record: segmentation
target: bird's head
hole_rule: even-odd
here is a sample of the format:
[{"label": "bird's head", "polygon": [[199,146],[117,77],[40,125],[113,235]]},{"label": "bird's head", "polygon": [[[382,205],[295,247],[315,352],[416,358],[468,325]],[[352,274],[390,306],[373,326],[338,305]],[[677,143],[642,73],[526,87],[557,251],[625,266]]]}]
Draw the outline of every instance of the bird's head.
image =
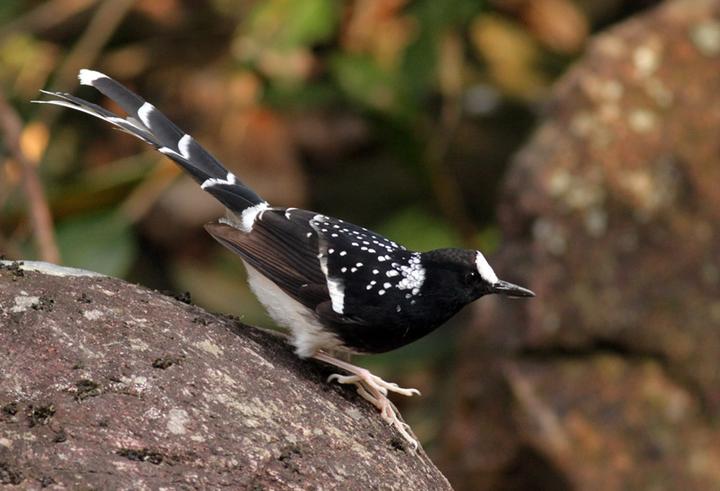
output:
[{"label": "bird's head", "polygon": [[436,293],[441,296],[450,295],[460,295],[466,303],[488,294],[499,294],[511,297],[532,297],[536,295],[530,290],[506,281],[499,279],[494,271],[480,251],[460,249],[437,249],[423,254],[423,262],[429,265],[428,270],[433,273],[428,279]]}]

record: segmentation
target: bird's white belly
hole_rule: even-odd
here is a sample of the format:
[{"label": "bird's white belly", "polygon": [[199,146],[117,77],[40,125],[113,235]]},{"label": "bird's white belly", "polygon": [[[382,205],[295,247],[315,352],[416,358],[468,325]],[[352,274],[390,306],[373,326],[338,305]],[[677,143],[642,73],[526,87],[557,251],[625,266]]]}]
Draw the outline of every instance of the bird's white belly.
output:
[{"label": "bird's white belly", "polygon": [[248,274],[248,281],[251,288],[258,299],[265,308],[270,316],[277,324],[290,330],[293,345],[298,356],[305,358],[311,356],[321,349],[338,349],[342,347],[342,342],[332,333],[328,331],[321,325],[314,312],[298,302],[284,292],[281,288],[261,274],[243,260]]}]

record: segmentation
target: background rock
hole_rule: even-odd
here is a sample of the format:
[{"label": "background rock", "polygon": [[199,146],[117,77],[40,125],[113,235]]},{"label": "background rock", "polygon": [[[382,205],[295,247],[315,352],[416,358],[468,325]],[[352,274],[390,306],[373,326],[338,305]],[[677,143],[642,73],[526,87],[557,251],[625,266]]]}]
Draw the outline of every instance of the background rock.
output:
[{"label": "background rock", "polygon": [[496,271],[516,271],[525,278],[509,278],[538,292],[536,301],[511,305],[490,301],[477,303],[477,324],[465,341],[457,377],[478,383],[461,385],[452,422],[446,432],[447,461],[441,463],[455,485],[469,489],[715,489],[720,481],[720,428],[716,422],[720,404],[720,301],[720,191],[720,63],[720,3],[716,1],[680,0],[666,3],[613,28],[593,40],[582,60],[555,86],[553,99],[534,137],[517,156],[505,189],[499,217],[508,245],[494,262]]},{"label": "background rock", "polygon": [[4,261],[0,271],[0,483],[27,488],[52,486],[77,489],[185,489],[189,488],[282,489],[450,489],[448,482],[422,452],[415,456],[405,449],[404,440],[387,426],[372,407],[349,389],[325,383],[329,370],[313,362],[298,360],[283,339],[146,289],[111,278],[43,263],[29,263],[23,266]]}]

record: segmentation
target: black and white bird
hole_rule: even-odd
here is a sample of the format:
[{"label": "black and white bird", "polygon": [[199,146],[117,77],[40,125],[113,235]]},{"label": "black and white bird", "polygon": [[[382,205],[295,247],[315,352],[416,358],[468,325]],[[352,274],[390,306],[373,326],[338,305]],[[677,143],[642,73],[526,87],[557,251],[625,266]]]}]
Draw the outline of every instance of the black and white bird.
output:
[{"label": "black and white bird", "polygon": [[56,99],[33,102],[53,104],[84,112],[101,119],[149,144],[178,164],[227,209],[227,216],[206,226],[207,231],[223,245],[239,255],[247,269],[250,286],[275,322],[288,329],[297,355],[303,358],[314,358],[346,371],[349,375],[333,374],[330,379],[345,384],[355,384],[360,395],[376,406],[386,421],[395,426],[414,447],[418,445],[387,396],[389,391],[409,396],[420,393],[415,389],[406,389],[385,381],[366,370],[332,356],[333,352],[380,353],[404,346],[433,331],[466,305],[486,294],[499,294],[515,297],[535,296],[530,290],[499,279],[480,251],[447,248],[417,253],[365,228],[315,212],[294,208],[273,207],[227,169],[189,135],[181,130],[156,108],[113,79],[96,71],[84,69],[79,72],[80,83],[95,88],[118,104],[128,115],[123,118],[100,106],[66,93],[44,92]]}]

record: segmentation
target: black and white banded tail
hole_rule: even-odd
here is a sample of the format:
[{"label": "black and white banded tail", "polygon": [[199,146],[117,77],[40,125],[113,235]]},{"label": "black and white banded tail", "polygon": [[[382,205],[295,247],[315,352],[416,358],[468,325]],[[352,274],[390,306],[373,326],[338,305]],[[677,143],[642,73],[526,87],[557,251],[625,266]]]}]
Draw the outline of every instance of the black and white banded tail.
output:
[{"label": "black and white banded tail", "polygon": [[173,122],[151,104],[113,79],[97,71],[82,69],[79,73],[80,84],[92,86],[119,105],[128,115],[123,118],[100,106],[66,93],[41,91],[46,94],[58,98],[54,100],[41,100],[32,102],[58,105],[86,113],[106,121],[118,128],[146,142],[177,163],[197,181],[203,189],[211,194],[230,210],[240,216],[246,211],[267,206],[263,199],[239,180],[189,135],[180,130]]}]

